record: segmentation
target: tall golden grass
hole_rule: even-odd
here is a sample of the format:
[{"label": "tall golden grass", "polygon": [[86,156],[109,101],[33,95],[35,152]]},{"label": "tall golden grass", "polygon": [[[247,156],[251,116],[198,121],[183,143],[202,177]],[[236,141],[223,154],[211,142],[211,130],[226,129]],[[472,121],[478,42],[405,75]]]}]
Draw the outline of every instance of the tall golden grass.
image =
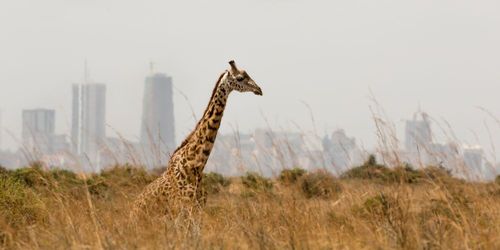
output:
[{"label": "tall golden grass", "polygon": [[451,177],[447,172],[437,168],[414,170],[409,168],[391,169],[368,163],[338,178],[326,172],[284,171],[279,179],[267,179],[252,172],[242,177],[225,178],[214,174],[207,176],[204,183],[208,196],[207,204],[190,217],[167,218],[157,216],[144,218],[138,221],[128,217],[131,203],[144,186],[157,176],[129,166],[117,167],[97,175],[77,176],[70,172],[58,170],[47,171],[34,167],[11,171],[0,171],[0,247],[7,249],[222,249],[447,249],[500,249],[500,182],[479,183],[469,182]]}]

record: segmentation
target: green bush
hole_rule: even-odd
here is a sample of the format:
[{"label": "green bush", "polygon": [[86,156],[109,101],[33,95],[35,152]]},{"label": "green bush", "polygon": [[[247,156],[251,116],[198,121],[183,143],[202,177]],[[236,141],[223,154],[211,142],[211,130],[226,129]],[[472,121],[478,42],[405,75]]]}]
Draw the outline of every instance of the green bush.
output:
[{"label": "green bush", "polygon": [[34,164],[29,167],[20,168],[13,171],[11,174],[12,177],[21,182],[25,185],[29,187],[35,188],[39,187],[48,186],[49,184],[48,177],[47,179],[48,175],[44,170],[42,170],[41,166],[37,164]]},{"label": "green bush", "polygon": [[391,174],[389,178],[390,179],[394,182],[412,183],[416,183],[420,180],[422,176],[421,172],[414,169],[408,164],[405,164],[405,165],[401,167],[397,167],[393,169]]},{"label": "green bush", "polygon": [[330,198],[341,191],[341,187],[337,182],[335,177],[330,173],[326,171],[319,171],[311,173],[304,175],[301,179],[301,189],[305,196],[308,198],[318,197],[323,198]]},{"label": "green bush", "polygon": [[10,171],[4,167],[0,165],[0,175],[9,175]]},{"label": "green bush", "polygon": [[411,165],[407,164],[392,169],[377,163],[374,156],[371,156],[363,165],[351,169],[342,174],[340,178],[347,179],[362,179],[375,180],[384,183],[417,183],[425,179],[433,179],[433,180],[445,178],[451,178],[451,174],[450,171],[442,167],[433,167],[433,166],[418,170],[415,170]]},{"label": "green bush", "polygon": [[61,169],[53,169],[49,171],[44,170],[38,165],[33,165],[30,167],[20,168],[9,172],[8,176],[20,182],[24,185],[32,189],[39,194],[46,193],[51,193],[58,192],[72,195],[73,197],[77,197],[81,196],[85,182],[74,173],[70,171]]},{"label": "green bush", "polygon": [[48,181],[52,186],[56,186],[63,189],[79,187],[82,186],[83,182],[75,173],[68,170],[58,169],[52,169],[48,174],[50,178]]},{"label": "green bush", "polygon": [[293,184],[298,182],[300,178],[306,174],[306,170],[296,167],[292,169],[285,169],[281,171],[279,178],[280,182],[284,183],[285,184]]},{"label": "green bush", "polygon": [[11,226],[19,226],[33,224],[43,219],[44,213],[43,204],[37,195],[28,187],[18,180],[14,178],[6,176],[0,176],[0,214]]},{"label": "green bush", "polygon": [[98,174],[94,174],[86,178],[87,187],[91,195],[100,198],[109,198],[114,195],[114,192],[123,188],[139,189],[143,187],[154,180],[157,176],[150,174],[142,167],[135,167],[127,164],[123,166],[115,166],[109,169],[105,170]]},{"label": "green bush", "polygon": [[121,166],[116,166],[99,174],[93,174],[84,179],[78,176],[74,172],[60,169],[43,170],[40,164],[33,163],[31,166],[17,169],[12,171],[0,169],[0,175],[4,176],[8,176],[18,181],[38,193],[47,193],[60,192],[68,194],[75,198],[84,197],[86,186],[91,195],[101,198],[110,197],[112,191],[124,187],[137,188],[141,188],[155,179],[157,176],[146,172],[143,168],[133,167],[129,165]]},{"label": "green bush", "polygon": [[427,178],[433,180],[442,180],[452,178],[451,171],[441,166],[430,166],[420,170],[421,174],[423,178]]},{"label": "green bush", "polygon": [[204,174],[203,175],[202,181],[201,186],[202,184],[202,189],[209,194],[215,194],[220,192],[223,188],[228,186],[230,185],[230,181],[219,173],[211,172],[210,173]]},{"label": "green bush", "polygon": [[49,172],[53,180],[63,182],[67,182],[71,183],[77,181],[78,179],[77,175],[73,172],[68,170],[60,169],[53,169]]},{"label": "green bush", "polygon": [[140,167],[135,167],[127,164],[123,166],[115,166],[112,168],[102,171],[99,175],[106,180],[120,186],[135,186],[139,185],[142,186],[148,184],[158,177],[148,173],[144,168]]},{"label": "green bush", "polygon": [[347,171],[341,175],[341,178],[348,179],[377,179],[383,181],[393,180],[392,175],[392,170],[388,168],[384,165],[378,164],[376,161],[375,156],[371,155],[367,161],[362,165],[358,167],[355,167]]},{"label": "green bush", "polygon": [[112,193],[111,186],[109,183],[103,176],[99,175],[94,175],[89,178],[86,179],[86,182],[88,190],[90,194],[91,195],[100,198],[109,198]]},{"label": "green bush", "polygon": [[272,181],[264,177],[257,173],[253,172],[247,172],[246,175],[245,175],[241,177],[242,183],[244,186],[252,190],[257,191],[269,191],[273,188],[273,184]]}]

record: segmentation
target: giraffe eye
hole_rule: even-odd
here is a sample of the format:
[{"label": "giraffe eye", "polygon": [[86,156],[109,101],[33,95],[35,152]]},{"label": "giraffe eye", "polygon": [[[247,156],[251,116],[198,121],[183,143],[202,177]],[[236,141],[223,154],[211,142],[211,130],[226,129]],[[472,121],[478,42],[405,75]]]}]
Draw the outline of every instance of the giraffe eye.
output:
[{"label": "giraffe eye", "polygon": [[244,80],[244,77],[240,75],[239,74],[236,78],[236,80],[240,82]]}]

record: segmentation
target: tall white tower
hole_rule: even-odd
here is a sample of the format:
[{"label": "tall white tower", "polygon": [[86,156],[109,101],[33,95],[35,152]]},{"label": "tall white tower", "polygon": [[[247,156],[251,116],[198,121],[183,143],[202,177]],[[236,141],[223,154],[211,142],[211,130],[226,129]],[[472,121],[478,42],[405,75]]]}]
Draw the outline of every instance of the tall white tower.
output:
[{"label": "tall white tower", "polygon": [[106,138],[105,129],[106,97],[106,85],[99,83],[89,83],[87,66],[85,68],[85,78],[84,83],[78,84],[73,84],[72,93],[72,129],[71,133],[72,145],[72,149],[75,154],[82,156],[82,160],[84,171],[98,171],[102,168],[100,158],[100,150]]}]

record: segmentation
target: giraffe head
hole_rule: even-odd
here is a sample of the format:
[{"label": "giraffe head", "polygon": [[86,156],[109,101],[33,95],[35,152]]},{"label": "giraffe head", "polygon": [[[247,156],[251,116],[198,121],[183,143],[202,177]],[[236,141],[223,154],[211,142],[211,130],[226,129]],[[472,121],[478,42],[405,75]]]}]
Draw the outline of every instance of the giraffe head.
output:
[{"label": "giraffe head", "polygon": [[248,74],[245,70],[241,70],[237,68],[235,63],[232,59],[229,63],[231,67],[230,68],[227,75],[226,80],[231,90],[235,90],[241,92],[252,92],[257,95],[261,95],[263,94],[261,89],[255,82]]}]

